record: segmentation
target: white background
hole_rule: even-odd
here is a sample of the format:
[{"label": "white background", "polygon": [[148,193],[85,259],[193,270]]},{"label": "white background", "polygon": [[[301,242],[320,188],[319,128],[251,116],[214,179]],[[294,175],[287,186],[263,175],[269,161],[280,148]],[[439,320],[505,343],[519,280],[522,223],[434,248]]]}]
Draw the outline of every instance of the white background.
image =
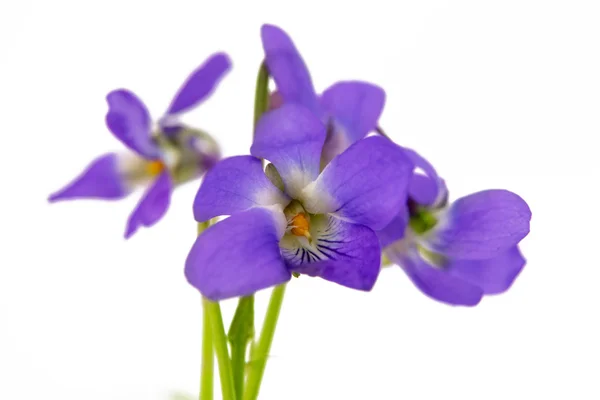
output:
[{"label": "white background", "polygon": [[[600,399],[600,361],[598,227],[598,155],[596,139],[600,132],[600,13],[598,1],[317,1],[60,1],[0,0],[1,205],[0,214],[0,400],[43,399],[140,400],[167,399],[172,390],[198,394],[201,325],[200,295],[183,279],[183,262],[196,234],[190,206],[198,183],[179,189],[167,217],[154,228],[143,230],[126,242],[122,237],[127,216],[137,201],[137,195],[123,202],[76,202],[48,205],[45,199],[102,152],[123,149],[104,126],[106,92],[124,86],[141,96],[157,118],[187,74],[212,52],[225,49],[233,58],[234,68],[212,99],[185,118],[217,136],[227,156],[249,152],[255,75],[262,56],[259,31],[262,22],[277,23],[291,34],[308,64],[318,91],[341,79],[366,79],[383,86],[389,95],[381,124],[398,142],[416,149],[433,161],[448,183],[453,198],[486,188],[507,188],[527,199],[533,212],[531,233],[522,245],[529,264],[508,294],[485,299],[476,309],[454,308],[434,302],[417,291],[398,267],[385,270],[372,293],[360,293],[305,276],[289,285],[262,391],[262,399]],[[258,295],[257,313],[263,312],[268,292]],[[235,303],[224,303],[227,317]]]}]

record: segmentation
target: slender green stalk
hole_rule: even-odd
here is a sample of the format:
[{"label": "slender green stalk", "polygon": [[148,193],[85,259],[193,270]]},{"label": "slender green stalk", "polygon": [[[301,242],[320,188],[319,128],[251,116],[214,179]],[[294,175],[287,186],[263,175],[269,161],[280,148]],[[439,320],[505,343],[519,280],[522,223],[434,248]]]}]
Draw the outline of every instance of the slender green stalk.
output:
[{"label": "slender green stalk", "polygon": [[203,298],[204,311],[208,314],[211,326],[213,343],[218,363],[223,399],[224,400],[236,400],[236,396],[227,342],[220,306],[219,302],[213,302],[207,299]]},{"label": "slender green stalk", "polygon": [[231,355],[234,384],[236,392],[240,399],[244,389],[246,356],[246,351],[248,344],[254,337],[254,296],[248,296],[240,297],[236,311],[230,326],[228,337],[231,349]]},{"label": "slender green stalk", "polygon": [[[214,388],[214,352],[212,334],[212,328],[209,313],[205,306],[205,303],[203,299],[203,329],[202,352],[201,377],[200,388],[200,400],[213,400]],[[199,223],[197,227],[199,235],[211,225],[212,221],[210,220],[205,222]]]},{"label": "slender green stalk", "polygon": [[[231,364],[233,376],[234,388],[240,400],[244,390],[246,370],[246,352],[248,345],[252,340],[254,336],[254,295],[248,295],[240,298],[228,335],[231,346]],[[253,125],[255,128],[260,118],[268,110],[269,94],[269,73],[265,62],[263,62],[259,69],[256,82]]]},{"label": "slender green stalk", "polygon": [[256,84],[255,95],[254,118],[254,128],[257,125],[258,121],[264,112],[266,112],[268,108],[269,94],[268,84],[269,78],[269,74],[268,69],[265,62],[263,62],[260,67],[257,78]]},{"label": "slender green stalk", "polygon": [[235,392],[242,394],[244,390],[245,372],[245,362],[246,364],[245,355],[245,347],[240,344],[235,344],[231,343],[231,361],[233,377]]},{"label": "slender green stalk", "polygon": [[[254,336],[254,295],[241,297],[229,333],[232,354],[230,364],[227,349],[227,343],[220,343],[221,336],[219,336],[224,330],[222,318],[219,305],[204,300],[205,315],[210,308],[212,314],[212,330],[215,337],[215,349],[218,359],[224,399],[226,399],[226,388],[230,386],[225,381],[231,378],[234,391],[241,398],[243,392],[245,376],[246,350],[248,344]],[[260,118],[268,109],[269,97],[269,72],[264,60],[259,69],[256,84],[253,124],[255,128]],[[205,226],[199,224],[199,234],[209,226],[210,222]],[[227,361],[222,357],[226,355]],[[223,379],[225,374],[228,379]],[[205,355],[203,351],[203,360]]]},{"label": "slender green stalk", "polygon": [[203,313],[203,330],[202,353],[201,381],[200,392],[200,400],[213,400],[214,372],[214,355],[212,335],[212,329],[208,312],[205,309]]},{"label": "slender green stalk", "polygon": [[285,292],[286,284],[277,286],[273,289],[264,322],[260,337],[253,352],[253,357],[246,384],[246,390],[244,394],[243,400],[256,400],[258,395],[267,360],[270,350],[281,308]]}]

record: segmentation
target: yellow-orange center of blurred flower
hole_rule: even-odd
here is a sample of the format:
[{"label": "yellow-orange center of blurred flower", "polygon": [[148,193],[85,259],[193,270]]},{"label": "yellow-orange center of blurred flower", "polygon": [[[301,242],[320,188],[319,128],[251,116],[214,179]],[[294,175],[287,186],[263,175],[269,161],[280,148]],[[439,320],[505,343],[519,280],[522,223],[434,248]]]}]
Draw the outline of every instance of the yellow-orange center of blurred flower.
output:
[{"label": "yellow-orange center of blurred flower", "polygon": [[152,176],[155,176],[161,173],[165,169],[165,165],[162,161],[158,160],[154,160],[147,163],[146,168],[147,173]]}]

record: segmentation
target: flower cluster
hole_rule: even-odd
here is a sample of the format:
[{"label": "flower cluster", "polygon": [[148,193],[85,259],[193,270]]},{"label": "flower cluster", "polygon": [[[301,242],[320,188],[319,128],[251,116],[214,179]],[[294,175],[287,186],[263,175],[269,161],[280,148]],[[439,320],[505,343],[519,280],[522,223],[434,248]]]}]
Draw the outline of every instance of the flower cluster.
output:
[{"label": "flower cluster", "polygon": [[[371,290],[380,270],[380,247],[376,231],[385,227],[405,202],[408,184],[413,165],[400,147],[382,137],[370,137],[359,140],[321,169],[320,163],[327,132],[326,127],[310,110],[296,104],[286,104],[268,113],[258,123],[250,155],[224,159],[208,172],[195,199],[194,210],[196,219],[202,222],[221,215],[232,215],[203,232],[194,245],[186,262],[186,277],[206,297],[215,300],[251,294],[257,290],[288,281],[293,272],[317,276],[356,289]],[[268,173],[264,172],[259,158],[269,159]]]},{"label": "flower cluster", "polygon": [[[506,190],[486,190],[449,202],[449,188],[429,161],[415,151],[393,142],[379,125],[385,102],[385,91],[377,85],[361,81],[340,81],[317,94],[305,63],[290,37],[277,26],[263,25],[261,35],[265,57],[257,79],[254,137],[249,154],[222,159],[218,145],[209,134],[181,123],[178,117],[208,97],[231,66],[227,55],[218,52],[191,74],[160,119],[153,126],[147,108],[135,94],[122,88],[108,94],[107,128],[132,152],[106,154],[98,158],[69,185],[50,196],[50,201],[85,198],[122,199],[140,186],[149,187],[127,221],[125,235],[127,239],[142,226],[152,226],[166,213],[174,187],[204,176],[193,203],[193,215],[202,228],[185,261],[185,278],[202,293],[205,314],[203,344],[202,399],[212,399],[213,355],[217,356],[224,400],[256,400],[287,281],[302,275],[321,278],[355,290],[371,291],[386,263],[398,264],[422,293],[444,304],[474,306],[486,295],[507,291],[526,264],[518,244],[529,232],[531,212],[525,200]],[[247,349],[254,336],[254,292],[274,286],[260,338]],[[240,297],[227,338],[218,301]],[[269,76],[277,88],[269,92]]]},{"label": "flower cluster", "polygon": [[[448,189],[430,163],[413,150],[399,146],[388,139],[377,125],[385,102],[384,90],[375,85],[356,81],[338,82],[317,96],[306,65],[289,36],[278,27],[266,25],[261,29],[267,67],[277,86],[270,98],[270,109],[258,123],[249,156],[228,157],[207,173],[194,201],[194,214],[197,221],[204,222],[223,215],[230,217],[217,223],[198,237],[186,261],[186,278],[207,298],[216,300],[249,295],[258,290],[286,282],[295,274],[315,276],[355,289],[371,290],[380,271],[382,251],[389,260],[401,266],[417,287],[430,297],[449,304],[476,305],[484,295],[502,292],[510,286],[525,264],[517,245],[528,233],[531,213],[526,203],[516,194],[503,190],[484,191],[462,198],[448,206]],[[262,159],[269,162],[263,171]],[[367,136],[376,130],[380,135]]]}]

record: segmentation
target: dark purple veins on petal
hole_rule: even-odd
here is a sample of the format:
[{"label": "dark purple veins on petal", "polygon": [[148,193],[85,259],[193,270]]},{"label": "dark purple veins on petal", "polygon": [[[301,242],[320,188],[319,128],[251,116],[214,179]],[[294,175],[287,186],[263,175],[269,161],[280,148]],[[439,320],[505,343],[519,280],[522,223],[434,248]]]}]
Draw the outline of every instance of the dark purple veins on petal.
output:
[{"label": "dark purple veins on petal", "polygon": [[282,254],[288,266],[292,271],[313,276],[317,276],[350,288],[367,291],[372,288],[379,273],[380,265],[380,248],[377,237],[373,231],[368,227],[347,222],[332,216],[328,216],[326,224],[315,233],[313,244],[309,246],[298,245],[294,248],[282,248]]}]

